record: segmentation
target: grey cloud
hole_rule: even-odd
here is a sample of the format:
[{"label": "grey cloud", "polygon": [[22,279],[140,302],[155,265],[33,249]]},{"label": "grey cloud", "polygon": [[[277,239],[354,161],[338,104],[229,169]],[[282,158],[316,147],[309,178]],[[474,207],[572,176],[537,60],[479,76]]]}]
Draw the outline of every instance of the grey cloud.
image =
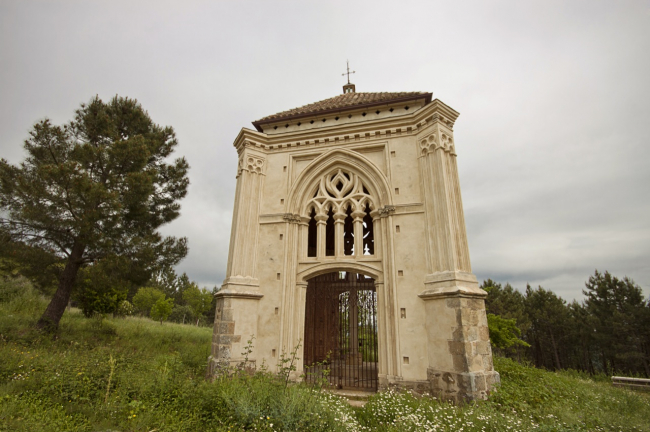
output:
[{"label": "grey cloud", "polygon": [[177,269],[205,286],[220,284],[225,275],[235,183],[236,153],[231,144],[241,128],[266,115],[339,94],[346,59],[350,59],[358,91],[428,91],[462,113],[454,129],[473,267],[479,279],[490,278],[524,288],[527,282],[550,289],[568,299],[580,299],[583,284],[595,268],[634,278],[650,295],[650,220],[647,216],[650,202],[650,121],[650,16],[648,2],[560,1],[507,1],[447,3],[406,1],[340,2],[144,2],[4,1],[0,3],[0,155],[17,164],[23,157],[21,145],[34,121],[48,116],[56,123],[68,122],[78,104],[97,94],[106,99],[116,94],[137,98],[157,123],[174,126],[180,142],[177,155],[185,155],[191,166],[191,185],[179,219],[163,229],[164,234],[189,237],[190,253]]}]

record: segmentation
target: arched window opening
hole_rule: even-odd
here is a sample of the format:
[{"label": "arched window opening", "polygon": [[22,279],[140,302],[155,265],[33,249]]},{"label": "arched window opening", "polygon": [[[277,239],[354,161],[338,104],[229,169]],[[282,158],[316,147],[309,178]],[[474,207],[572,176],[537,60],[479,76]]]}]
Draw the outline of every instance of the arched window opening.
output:
[{"label": "arched window opening", "polygon": [[336,168],[323,176],[314,184],[315,190],[312,197],[306,204],[309,220],[307,231],[307,257],[313,258],[348,257],[361,258],[375,254],[373,223],[370,211],[376,208],[375,198],[371,194],[364,181],[360,176],[343,168]]},{"label": "arched window opening", "polygon": [[317,257],[317,224],[315,218],[316,212],[314,208],[312,209],[308,226],[308,257]]},{"label": "arched window opening", "polygon": [[325,242],[326,250],[326,256],[335,256],[335,229],[334,224],[333,211],[331,207],[328,213],[328,217],[326,223],[326,244]]},{"label": "arched window opening", "polygon": [[374,234],[372,217],[370,215],[371,210],[369,204],[366,204],[365,213],[366,213],[363,219],[363,255],[374,255]]},{"label": "arched window opening", "polygon": [[353,255],[354,251],[354,229],[351,205],[348,205],[346,213],[347,216],[344,220],[344,235],[343,239],[344,249],[344,255],[349,256]]}]

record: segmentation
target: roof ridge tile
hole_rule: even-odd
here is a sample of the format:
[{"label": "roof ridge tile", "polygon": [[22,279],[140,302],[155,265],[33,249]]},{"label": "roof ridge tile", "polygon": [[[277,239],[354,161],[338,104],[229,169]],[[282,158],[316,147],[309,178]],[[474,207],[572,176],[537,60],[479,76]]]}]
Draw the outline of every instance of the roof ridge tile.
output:
[{"label": "roof ridge tile", "polygon": [[398,99],[421,96],[430,98],[432,93],[422,92],[352,92],[338,95],[316,102],[287,110],[262,118],[252,123],[266,123],[270,121],[283,119],[301,115],[312,114],[318,114],[319,112],[337,109],[346,109],[361,105],[376,103],[387,102]]}]

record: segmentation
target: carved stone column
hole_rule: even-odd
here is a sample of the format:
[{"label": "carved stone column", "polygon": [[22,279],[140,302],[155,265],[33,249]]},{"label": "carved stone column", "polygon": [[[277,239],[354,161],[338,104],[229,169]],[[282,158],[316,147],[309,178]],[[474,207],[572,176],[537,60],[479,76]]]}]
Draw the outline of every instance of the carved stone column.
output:
[{"label": "carved stone column", "polygon": [[304,355],[299,355],[304,352],[305,309],[307,282],[296,282],[294,293],[294,303],[296,306],[294,310],[294,317],[293,326],[295,330],[292,340],[293,342],[287,349],[286,355],[290,357],[290,353],[297,348],[298,355],[296,359],[296,370],[291,373],[290,378],[293,380],[298,381],[304,370]]},{"label": "carved stone column", "polygon": [[427,336],[428,342],[428,378],[433,393],[442,398],[458,401],[466,399],[482,399],[499,378],[498,373],[494,372],[484,302],[486,293],[480,289],[476,278],[471,272],[469,255],[456,161],[456,154],[451,131],[438,121],[429,135],[419,139],[420,159],[420,172],[423,180],[426,223],[428,274],[424,281],[425,289],[419,295],[425,302]]},{"label": "carved stone column", "polygon": [[347,214],[338,212],[333,215],[334,219],[335,237],[335,255],[337,259],[344,257],[344,224]]},{"label": "carved stone column", "polygon": [[327,221],[329,216],[326,214],[317,214],[314,218],[317,223],[317,259],[323,259],[326,255],[326,229]]},{"label": "carved stone column", "polygon": [[375,230],[375,240],[380,239],[379,244],[375,243],[375,252],[380,251],[384,276],[384,281],[376,281],[378,316],[379,355],[379,387],[385,389],[390,385],[402,380],[399,360],[400,346],[400,339],[398,333],[397,310],[397,295],[396,288],[397,284],[395,264],[393,251],[394,247],[391,229],[392,223],[392,215],[395,211],[395,207],[388,205],[371,212]]},{"label": "carved stone column", "polygon": [[354,254],[356,257],[360,257],[364,255],[363,244],[363,219],[365,216],[365,212],[356,210],[351,213],[351,217],[353,218],[354,234]]},{"label": "carved stone column", "polygon": [[300,255],[301,259],[306,259],[308,256],[308,233],[310,217],[300,216],[299,227],[299,245]]},{"label": "carved stone column", "polygon": [[[304,294],[306,283],[296,281],[296,261],[293,256],[285,256],[284,281],[282,288],[283,292],[282,297],[281,322],[279,342],[279,353],[288,355],[300,342],[303,334],[300,329],[304,324],[300,319],[304,321],[304,305],[305,301]],[[306,240],[309,218],[294,214],[287,213],[282,218],[287,222],[286,239],[290,250],[297,250],[301,242],[306,248]],[[301,313],[303,318],[299,318]]]}]

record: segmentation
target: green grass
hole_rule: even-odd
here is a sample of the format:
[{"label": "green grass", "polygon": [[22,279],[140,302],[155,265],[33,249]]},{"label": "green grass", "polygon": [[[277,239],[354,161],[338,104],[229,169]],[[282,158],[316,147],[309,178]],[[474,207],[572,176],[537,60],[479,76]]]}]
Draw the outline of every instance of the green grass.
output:
[{"label": "green grass", "polygon": [[375,395],[363,409],[352,409],[339,398],[303,385],[286,386],[271,374],[239,375],[208,382],[204,378],[212,333],[211,328],[156,322],[143,318],[85,318],[75,309],[65,312],[56,338],[33,329],[34,325],[47,303],[23,280],[0,281],[0,431],[145,431],[336,430],[418,431],[423,430],[504,431],[527,430],[558,431],[650,431],[650,395],[612,387],[607,377],[592,378],[575,372],[554,373],[524,366],[507,359],[495,358],[495,367],[501,373],[502,385],[489,401],[458,407],[427,397],[416,397],[408,393],[383,392]]}]

